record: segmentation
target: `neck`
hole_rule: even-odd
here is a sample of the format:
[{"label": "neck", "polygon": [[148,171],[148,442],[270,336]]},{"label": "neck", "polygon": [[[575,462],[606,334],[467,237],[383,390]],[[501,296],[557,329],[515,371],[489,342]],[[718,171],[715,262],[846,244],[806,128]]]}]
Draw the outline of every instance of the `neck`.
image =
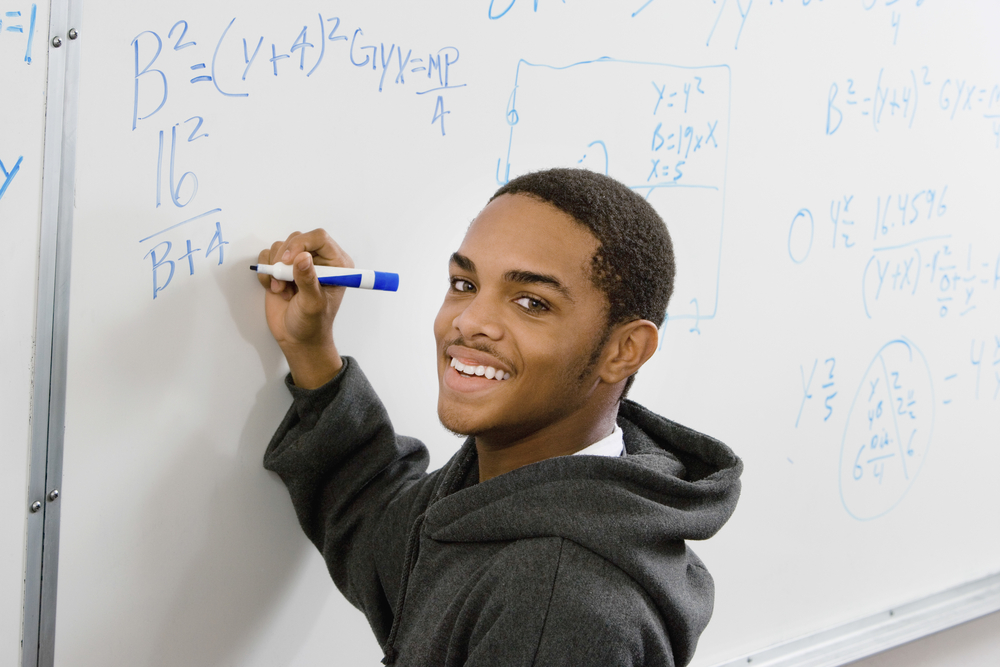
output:
[{"label": "neck", "polygon": [[571,455],[610,435],[614,431],[618,405],[616,401],[606,409],[596,411],[591,405],[558,421],[547,425],[517,440],[509,441],[486,434],[476,436],[476,444],[479,466],[479,481],[482,482],[528,464],[559,456]]}]

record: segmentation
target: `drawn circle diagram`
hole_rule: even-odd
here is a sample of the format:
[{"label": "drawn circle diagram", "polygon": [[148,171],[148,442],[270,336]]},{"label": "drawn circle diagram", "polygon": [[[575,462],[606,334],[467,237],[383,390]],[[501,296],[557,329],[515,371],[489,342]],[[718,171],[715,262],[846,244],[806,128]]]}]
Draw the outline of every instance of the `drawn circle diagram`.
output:
[{"label": "drawn circle diagram", "polygon": [[844,508],[857,520],[870,520],[888,513],[903,499],[921,470],[931,443],[935,410],[932,380],[928,364],[921,351],[909,339],[901,338],[883,345],[868,367],[850,408],[842,442],[839,471],[840,494]]}]

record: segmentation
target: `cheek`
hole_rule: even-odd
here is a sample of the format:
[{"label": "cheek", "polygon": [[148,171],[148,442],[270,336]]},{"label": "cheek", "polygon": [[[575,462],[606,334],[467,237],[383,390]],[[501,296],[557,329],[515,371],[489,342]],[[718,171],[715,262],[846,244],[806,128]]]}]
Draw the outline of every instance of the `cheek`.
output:
[{"label": "cheek", "polygon": [[558,383],[564,374],[566,366],[571,363],[574,356],[573,343],[563,335],[553,335],[549,332],[530,331],[526,332],[522,331],[516,337],[518,344],[518,353],[524,360],[526,370],[532,375],[532,380],[543,384]]},{"label": "cheek", "polygon": [[542,382],[556,387],[577,386],[581,379],[581,375],[588,366],[596,341],[588,337],[563,331],[561,335],[536,338],[531,351],[535,363],[531,365],[543,376]]}]

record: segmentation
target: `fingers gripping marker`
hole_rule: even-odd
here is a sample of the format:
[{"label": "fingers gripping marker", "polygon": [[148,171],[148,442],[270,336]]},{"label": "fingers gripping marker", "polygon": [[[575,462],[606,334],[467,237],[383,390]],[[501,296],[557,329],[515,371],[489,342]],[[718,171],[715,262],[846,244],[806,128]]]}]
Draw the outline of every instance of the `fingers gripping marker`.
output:
[{"label": "fingers gripping marker", "polygon": [[[398,291],[399,275],[395,273],[360,269],[314,265],[315,270],[320,284],[386,291]],[[260,273],[270,275],[279,280],[292,281],[293,277],[292,266],[280,263],[272,265],[252,265],[251,269]]]}]

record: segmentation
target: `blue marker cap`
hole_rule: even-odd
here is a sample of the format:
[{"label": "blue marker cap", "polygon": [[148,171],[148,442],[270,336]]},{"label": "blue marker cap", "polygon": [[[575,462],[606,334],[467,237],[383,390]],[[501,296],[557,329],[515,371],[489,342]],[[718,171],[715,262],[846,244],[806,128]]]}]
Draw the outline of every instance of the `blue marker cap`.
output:
[{"label": "blue marker cap", "polygon": [[340,286],[356,288],[365,288],[383,291],[398,291],[399,277],[397,273],[365,270],[361,270],[355,273],[349,273],[342,275],[321,275],[327,270],[331,270],[326,267],[317,267],[318,280],[321,285],[332,286]]},{"label": "blue marker cap", "polygon": [[396,273],[376,271],[375,272],[374,290],[393,291],[397,291],[399,283],[399,275]]}]

